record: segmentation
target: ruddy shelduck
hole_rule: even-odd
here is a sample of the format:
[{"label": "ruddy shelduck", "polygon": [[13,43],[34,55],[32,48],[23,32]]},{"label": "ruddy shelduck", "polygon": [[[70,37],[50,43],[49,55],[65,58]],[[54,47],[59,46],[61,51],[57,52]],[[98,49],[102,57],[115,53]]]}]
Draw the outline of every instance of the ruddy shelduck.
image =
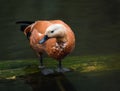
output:
[{"label": "ruddy shelduck", "polygon": [[68,71],[70,70],[66,68],[63,68],[61,63],[63,58],[67,56],[70,52],[71,53],[75,46],[75,37],[73,32],[71,28],[65,23],[61,20],[51,20],[49,21],[44,20],[40,21],[31,22],[27,21],[20,21],[16,23],[22,24],[21,25],[21,29],[27,37],[29,39],[30,45],[37,54],[40,59],[40,68],[43,68],[44,67],[43,62],[43,57],[42,57],[45,51],[51,58],[57,59],[56,60],[59,62],[57,71],[59,72],[63,72]]}]

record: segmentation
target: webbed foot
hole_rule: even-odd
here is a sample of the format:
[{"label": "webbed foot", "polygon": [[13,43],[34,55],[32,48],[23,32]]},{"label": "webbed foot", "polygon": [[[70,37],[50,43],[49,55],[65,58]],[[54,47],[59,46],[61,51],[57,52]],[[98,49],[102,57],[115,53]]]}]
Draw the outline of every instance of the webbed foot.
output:
[{"label": "webbed foot", "polygon": [[50,69],[42,69],[41,72],[43,75],[49,75],[54,73],[54,70]]},{"label": "webbed foot", "polygon": [[46,67],[44,66],[40,66],[39,64],[38,68],[43,69]]},{"label": "webbed foot", "polygon": [[71,70],[67,68],[59,68],[55,70],[60,73],[61,72],[62,73],[66,72],[70,72]]}]

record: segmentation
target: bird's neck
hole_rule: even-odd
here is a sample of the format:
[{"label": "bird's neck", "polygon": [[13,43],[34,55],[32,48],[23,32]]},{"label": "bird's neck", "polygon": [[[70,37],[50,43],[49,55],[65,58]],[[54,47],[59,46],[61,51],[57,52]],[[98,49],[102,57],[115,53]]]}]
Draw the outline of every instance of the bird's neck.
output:
[{"label": "bird's neck", "polygon": [[65,35],[64,37],[60,37],[56,38],[57,43],[63,43],[67,42],[67,36]]}]

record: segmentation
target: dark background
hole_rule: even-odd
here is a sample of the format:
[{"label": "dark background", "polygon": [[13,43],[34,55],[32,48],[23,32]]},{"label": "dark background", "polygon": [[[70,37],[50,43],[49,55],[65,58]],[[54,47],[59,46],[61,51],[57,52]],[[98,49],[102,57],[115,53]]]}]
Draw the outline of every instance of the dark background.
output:
[{"label": "dark background", "polygon": [[29,42],[21,31],[19,31],[19,26],[15,24],[16,21],[21,20],[28,20],[32,21],[39,20],[47,20],[60,19],[67,23],[67,24],[71,26],[71,27],[75,33],[76,37],[76,47],[74,51],[71,55],[73,56],[90,55],[102,55],[115,54],[119,54],[120,52],[120,0],[0,0],[0,60],[23,59],[28,58],[32,58],[36,57],[34,52],[33,51],[29,46]]}]

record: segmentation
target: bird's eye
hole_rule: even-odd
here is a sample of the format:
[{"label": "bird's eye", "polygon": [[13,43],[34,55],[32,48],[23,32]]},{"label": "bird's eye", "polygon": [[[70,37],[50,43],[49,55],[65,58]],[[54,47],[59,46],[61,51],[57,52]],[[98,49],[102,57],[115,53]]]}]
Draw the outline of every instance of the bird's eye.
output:
[{"label": "bird's eye", "polygon": [[53,30],[50,32],[53,33],[55,31]]}]

